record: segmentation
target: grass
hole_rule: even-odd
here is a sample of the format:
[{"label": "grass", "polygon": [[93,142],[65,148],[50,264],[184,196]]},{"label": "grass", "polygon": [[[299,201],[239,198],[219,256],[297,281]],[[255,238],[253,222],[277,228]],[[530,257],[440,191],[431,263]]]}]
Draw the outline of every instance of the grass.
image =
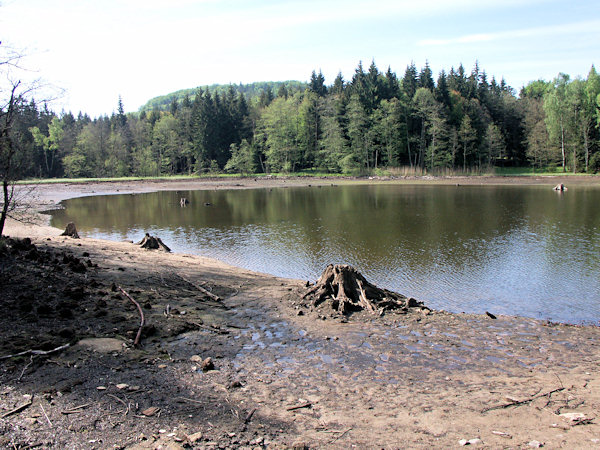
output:
[{"label": "grass", "polygon": [[552,168],[536,169],[529,167],[506,167],[502,168],[498,167],[494,169],[494,175],[501,176],[583,176],[592,175],[585,173],[581,173],[563,172],[561,167]]},{"label": "grass", "polygon": [[214,178],[221,178],[226,179],[230,178],[249,177],[257,178],[276,177],[289,178],[293,177],[320,178],[338,178],[350,176],[388,176],[397,177],[416,176],[416,177],[429,175],[436,176],[503,176],[507,177],[548,176],[587,176],[592,174],[563,172],[561,168],[547,168],[542,170],[525,167],[499,167],[483,171],[475,169],[465,171],[449,169],[436,170],[429,174],[426,170],[405,166],[407,167],[380,168],[365,172],[347,173],[343,174],[314,170],[306,170],[290,173],[248,174],[244,175],[238,174],[213,173],[186,175],[177,175],[144,177],[138,176],[107,178],[109,177],[77,178],[32,179],[17,181],[18,184],[86,183],[95,182],[159,181],[186,180]]}]

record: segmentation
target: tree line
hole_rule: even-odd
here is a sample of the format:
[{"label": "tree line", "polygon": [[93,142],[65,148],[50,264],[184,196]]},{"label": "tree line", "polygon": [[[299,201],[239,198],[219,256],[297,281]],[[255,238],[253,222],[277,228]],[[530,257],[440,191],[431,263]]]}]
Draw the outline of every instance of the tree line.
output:
[{"label": "tree line", "polygon": [[358,174],[403,166],[430,173],[452,170],[456,172],[485,171],[493,167],[514,166],[542,169],[559,167],[562,171],[593,172],[600,170],[600,78],[593,65],[586,79],[560,74],[552,81],[539,80],[529,83],[518,94],[502,80],[491,78],[476,64],[468,74],[462,64],[448,72],[442,70],[435,80],[429,64],[419,69],[411,63],[400,78],[389,68],[382,73],[373,62],[366,70],[360,62],[349,81],[340,74],[328,85],[322,73],[313,72],[308,83],[292,82],[266,83],[256,86],[233,85],[180,91],[154,100],[139,112],[126,114],[120,97],[113,115],[93,118],[82,112],[75,116],[71,112],[57,114],[46,106],[24,98],[15,107],[15,119],[10,131],[15,149],[14,163],[20,178],[152,176],[214,172],[249,173],[273,173],[317,170],[321,172]]}]

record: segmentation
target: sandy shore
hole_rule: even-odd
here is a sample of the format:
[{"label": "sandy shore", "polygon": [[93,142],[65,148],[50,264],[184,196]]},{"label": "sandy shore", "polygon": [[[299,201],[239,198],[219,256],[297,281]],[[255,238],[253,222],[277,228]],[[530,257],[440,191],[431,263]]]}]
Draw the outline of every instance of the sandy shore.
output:
[{"label": "sandy shore", "polygon": [[[595,419],[600,412],[598,328],[548,324],[527,318],[415,312],[375,317],[368,313],[355,314],[346,324],[301,304],[302,283],[258,274],[202,257],[145,251],[132,244],[63,237],[40,216],[36,224],[7,223],[6,236],[31,237],[38,256],[31,249],[10,253],[10,264],[0,264],[1,299],[7,312],[0,321],[3,340],[0,356],[36,348],[52,349],[70,342],[71,348],[47,356],[0,359],[0,447],[17,448],[34,445],[67,448],[353,448],[456,448],[464,439],[481,448],[528,448],[542,443],[547,448],[588,448],[600,445],[600,430]],[[164,190],[252,188],[357,182],[352,180],[233,179],[220,180],[39,185],[34,206],[39,212],[75,196]],[[418,182],[488,184],[516,182],[505,177],[425,180],[362,180],[358,182]],[[143,306],[147,320],[140,349],[131,346],[140,322],[136,308],[115,288],[119,285]],[[518,182],[574,185],[579,179],[519,178]],[[201,371],[201,361],[211,356],[217,370]],[[87,268],[77,273],[75,260],[86,264]],[[219,296],[219,301],[204,294],[199,287]],[[599,178],[587,178],[585,184],[599,184]],[[30,405],[14,413],[19,405],[27,404],[33,393]],[[20,307],[29,301],[33,309]]]}]

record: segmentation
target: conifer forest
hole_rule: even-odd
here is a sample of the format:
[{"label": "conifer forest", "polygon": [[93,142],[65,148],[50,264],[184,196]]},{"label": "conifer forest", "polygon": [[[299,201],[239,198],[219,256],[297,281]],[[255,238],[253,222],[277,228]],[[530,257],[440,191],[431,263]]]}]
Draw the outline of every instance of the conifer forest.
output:
[{"label": "conifer forest", "polygon": [[11,130],[19,178],[162,176],[181,174],[229,173],[239,174],[316,172],[326,173],[369,174],[384,169],[403,167],[422,173],[482,173],[497,167],[526,167],[544,170],[590,173],[600,171],[600,77],[592,66],[586,78],[573,78],[561,73],[554,79],[533,81],[517,92],[502,80],[491,78],[477,65],[467,72],[462,65],[434,76],[428,64],[419,69],[412,63],[400,77],[389,69],[382,73],[373,62],[367,69],[360,62],[351,79],[345,80],[340,73],[332,82],[327,83],[322,73],[313,72],[308,82],[267,82],[248,85],[216,85],[181,91],[153,99],[136,113],[126,113],[120,97],[116,101],[113,115],[91,118],[84,112],[55,112],[33,100],[21,101],[16,107],[16,118]]}]

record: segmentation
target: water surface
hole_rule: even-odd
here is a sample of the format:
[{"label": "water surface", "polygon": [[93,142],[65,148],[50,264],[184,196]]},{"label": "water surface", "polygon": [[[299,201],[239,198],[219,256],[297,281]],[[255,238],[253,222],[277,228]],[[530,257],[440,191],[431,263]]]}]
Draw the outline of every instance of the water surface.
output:
[{"label": "water surface", "polygon": [[[78,198],[64,202],[65,209],[54,212],[52,224],[60,228],[73,220],[82,235],[115,240],[140,240],[145,232],[160,236],[174,251],[192,253],[216,258],[235,265],[280,276],[315,281],[328,263],[346,263],[354,266],[376,284],[422,300],[430,307],[458,312],[492,312],[576,323],[600,321],[600,188],[576,187],[561,195],[546,186],[485,186],[351,185],[306,188],[165,192]],[[180,197],[188,197],[190,205],[182,209],[179,202]]]}]

